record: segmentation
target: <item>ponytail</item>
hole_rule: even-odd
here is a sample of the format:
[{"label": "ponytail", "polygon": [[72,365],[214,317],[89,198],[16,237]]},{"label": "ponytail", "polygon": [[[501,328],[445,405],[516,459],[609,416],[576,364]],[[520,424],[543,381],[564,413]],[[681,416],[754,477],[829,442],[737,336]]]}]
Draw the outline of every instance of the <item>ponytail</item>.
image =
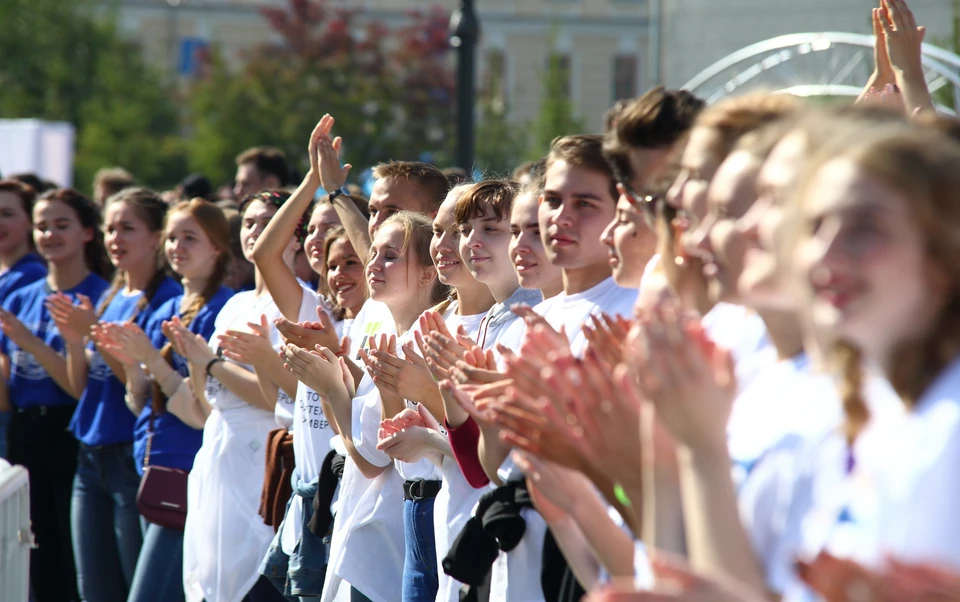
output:
[{"label": "ponytail", "polygon": [[871,417],[863,396],[863,382],[862,351],[857,347],[848,342],[842,341],[835,344],[832,355],[840,377],[840,395],[845,418],[844,430],[848,445],[852,445]]}]

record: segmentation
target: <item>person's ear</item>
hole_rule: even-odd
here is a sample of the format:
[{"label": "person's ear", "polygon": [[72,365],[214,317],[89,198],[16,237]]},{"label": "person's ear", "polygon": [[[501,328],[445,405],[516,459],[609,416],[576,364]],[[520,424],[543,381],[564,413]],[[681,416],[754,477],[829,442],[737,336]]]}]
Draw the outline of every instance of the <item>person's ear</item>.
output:
[{"label": "person's ear", "polygon": [[83,240],[84,244],[88,243],[88,242],[92,241],[95,235],[95,232],[93,228],[83,228]]},{"label": "person's ear", "polygon": [[435,267],[431,265],[431,266],[422,268],[421,272],[420,283],[422,287],[428,287],[437,277],[437,272]]}]

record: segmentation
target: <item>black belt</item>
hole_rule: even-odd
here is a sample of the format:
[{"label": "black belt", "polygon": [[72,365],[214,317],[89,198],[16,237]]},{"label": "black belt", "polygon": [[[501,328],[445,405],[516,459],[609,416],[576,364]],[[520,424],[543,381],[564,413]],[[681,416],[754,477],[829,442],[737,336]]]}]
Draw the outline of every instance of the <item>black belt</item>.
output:
[{"label": "black belt", "polygon": [[35,419],[50,416],[61,416],[68,415],[72,416],[76,407],[72,404],[65,404],[54,406],[41,406],[19,407],[15,408],[15,411],[18,416],[25,418],[31,418]]},{"label": "black belt", "polygon": [[408,480],[403,483],[404,496],[404,500],[422,500],[435,498],[438,494],[442,485],[442,481],[436,480],[429,480],[418,479],[414,480]]}]

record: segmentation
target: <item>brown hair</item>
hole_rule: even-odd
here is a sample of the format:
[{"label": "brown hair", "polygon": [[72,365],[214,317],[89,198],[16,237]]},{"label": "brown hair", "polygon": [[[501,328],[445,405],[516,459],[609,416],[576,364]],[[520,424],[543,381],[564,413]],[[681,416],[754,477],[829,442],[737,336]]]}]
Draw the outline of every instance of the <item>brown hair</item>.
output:
[{"label": "brown hair", "polygon": [[758,93],[724,100],[704,110],[694,124],[693,129],[703,128],[711,130],[717,134],[719,138],[714,149],[721,159],[729,154],[740,138],[746,134],[779,120],[793,116],[802,108],[802,102],[794,96],[783,94],[772,94]]},{"label": "brown hair", "polygon": [[61,202],[68,206],[77,214],[81,227],[90,229],[94,235],[84,246],[84,258],[87,269],[105,279],[109,279],[113,276],[114,268],[108,257],[104,243],[102,228],[102,216],[99,207],[92,200],[73,189],[62,188],[47,191],[39,197],[38,201]]},{"label": "brown hair", "polygon": [[374,168],[372,174],[375,179],[383,179],[387,178],[410,182],[417,186],[422,194],[421,201],[423,205],[424,212],[430,214],[435,213],[443,202],[450,187],[449,180],[440,169],[432,165],[420,162],[402,161],[392,161],[385,163],[381,163]]},{"label": "brown hair", "polygon": [[[335,297],[330,290],[327,283],[327,278],[329,271],[329,265],[328,263],[331,249],[334,243],[340,240],[345,240],[352,248],[352,243],[346,233],[346,230],[341,226],[337,226],[328,231],[324,239],[323,246],[323,261],[320,274],[319,292],[326,297],[331,306],[333,316],[340,321],[345,320],[347,308],[340,306]],[[361,285],[366,289],[366,283],[362,281]]]},{"label": "brown hair", "polygon": [[98,188],[103,190],[104,194],[104,198],[108,198],[122,191],[135,185],[135,179],[128,171],[120,167],[112,167],[110,168],[102,168],[96,172],[93,183],[95,194]]},{"label": "brown hair", "polygon": [[943,115],[930,111],[926,111],[921,113],[914,118],[915,122],[924,127],[928,127],[945,135],[960,144],[960,119],[954,117]]},{"label": "brown hair", "polygon": [[515,182],[507,180],[487,180],[469,186],[462,194],[455,204],[454,211],[455,222],[462,225],[470,220],[484,216],[488,208],[492,209],[495,217],[499,220],[509,219],[512,203],[519,191],[519,185]]},{"label": "brown hair", "polygon": [[[105,208],[115,204],[123,203],[133,207],[137,215],[152,233],[162,233],[168,207],[156,193],[144,188],[127,188],[108,198],[105,204]],[[129,322],[135,321],[150,302],[167,276],[164,269],[165,262],[162,258],[162,253],[158,253],[153,275],[132,313]],[[125,272],[118,270],[115,275],[111,286],[103,296],[97,310],[97,316],[100,317],[118,293],[126,285],[126,276]]]},{"label": "brown hair", "polygon": [[32,210],[34,202],[36,199],[36,191],[30,186],[17,180],[9,179],[0,179],[0,192],[5,192],[10,193],[16,196],[20,199],[21,205],[28,218],[32,220]]},{"label": "brown hair", "polygon": [[546,173],[554,162],[563,161],[573,166],[591,170],[599,173],[607,177],[609,181],[609,194],[614,200],[619,197],[616,187],[616,181],[611,166],[604,157],[602,150],[603,138],[597,135],[572,135],[557,138],[552,142],[550,150],[545,160],[544,173]]},{"label": "brown hair", "polygon": [[263,146],[246,149],[236,157],[236,166],[248,164],[254,165],[261,177],[274,176],[278,181],[280,187],[288,185],[290,178],[290,169],[284,153],[276,148]]},{"label": "brown hair", "polygon": [[[218,291],[227,276],[231,260],[230,235],[228,220],[220,208],[200,197],[187,201],[182,201],[169,210],[166,216],[164,231],[168,227],[171,216],[180,212],[188,213],[195,219],[214,247],[219,252],[215,260],[214,268],[203,290],[180,314],[180,320],[185,327],[189,326],[200,311]],[[153,387],[152,408],[155,415],[160,415],[166,411],[164,396],[158,384],[154,383]],[[160,351],[161,356],[173,367],[173,350],[171,342],[167,342]]]},{"label": "brown hair", "polygon": [[640,97],[616,106],[607,115],[607,126],[603,146],[604,156],[613,167],[618,177],[629,181],[634,176],[629,160],[629,151],[633,149],[667,149],[675,145],[691,128],[705,105],[704,101],[684,90],[666,90],[660,85]]},{"label": "brown hair", "polygon": [[[433,235],[432,221],[421,213],[410,211],[401,211],[392,215],[384,222],[383,227],[389,224],[398,223],[404,231],[404,243],[400,253],[404,254],[411,249],[418,266],[422,268],[429,267],[434,267],[430,252],[430,245]],[[432,305],[439,303],[448,296],[449,288],[436,279],[429,300]]]}]

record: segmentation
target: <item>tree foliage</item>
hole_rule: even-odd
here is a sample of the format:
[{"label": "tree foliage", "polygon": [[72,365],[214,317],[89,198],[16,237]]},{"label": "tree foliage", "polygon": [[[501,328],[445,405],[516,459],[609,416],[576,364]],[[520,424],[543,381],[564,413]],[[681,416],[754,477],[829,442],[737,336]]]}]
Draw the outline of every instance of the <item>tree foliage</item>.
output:
[{"label": "tree foliage", "polygon": [[91,0],[4,0],[0,5],[0,23],[5,23],[0,42],[0,118],[34,118],[73,123],[77,133],[75,186],[88,190],[95,170],[106,165],[123,165],[148,185],[163,185],[185,168],[175,100],[168,92],[169,88],[152,66],[146,64],[138,45],[122,40],[116,33],[112,19],[94,15]]},{"label": "tree foliage", "polygon": [[336,133],[345,139],[344,161],[363,167],[388,159],[419,159],[425,151],[439,164],[449,159],[453,143],[454,77],[449,61],[447,30],[448,15],[439,9],[410,12],[407,26],[394,29],[365,18],[360,10],[331,7],[325,0],[290,0],[286,8],[264,8],[261,12],[281,42],[252,49],[238,70],[233,70],[214,52],[208,75],[191,88],[190,121],[194,135],[190,150],[191,165],[220,181],[232,176],[234,155],[248,146],[269,144],[280,148],[293,158],[305,157],[306,135],[325,112],[336,117]]}]

